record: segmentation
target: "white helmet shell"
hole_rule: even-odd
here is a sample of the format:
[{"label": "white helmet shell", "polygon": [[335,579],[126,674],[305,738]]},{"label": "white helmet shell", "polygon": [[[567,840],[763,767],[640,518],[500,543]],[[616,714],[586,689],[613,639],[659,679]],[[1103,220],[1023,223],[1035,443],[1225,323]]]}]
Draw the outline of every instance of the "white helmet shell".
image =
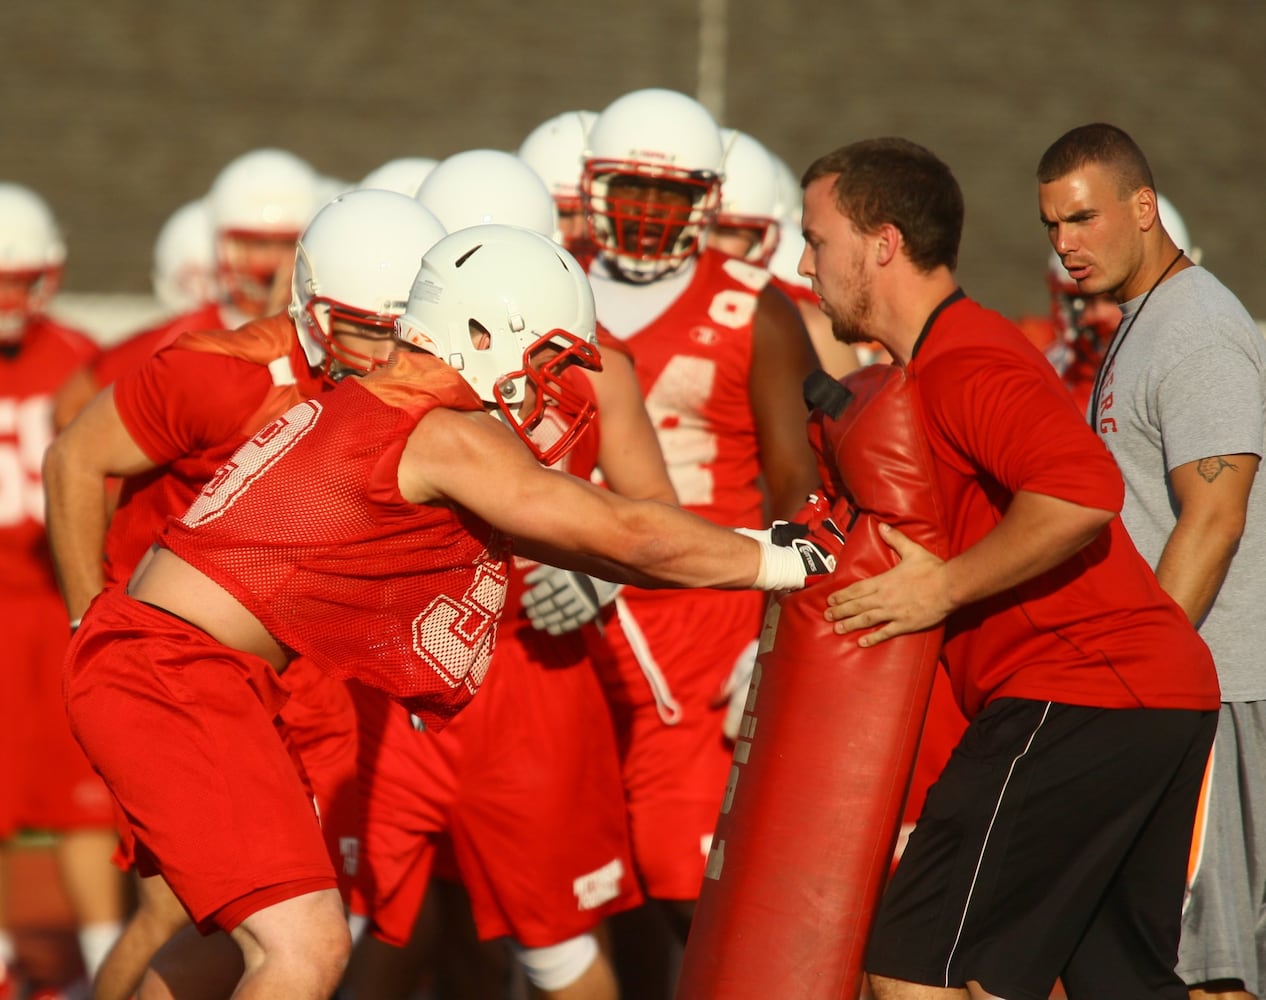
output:
[{"label": "white helmet shell", "polygon": [[351,356],[332,337],[331,318],[341,317],[394,332],[396,318],[403,312],[415,276],[425,253],[446,234],[441,222],[413,199],[400,193],[374,189],[356,190],[340,195],[319,210],[297,242],[290,311],[310,364],[318,367],[328,356],[351,369],[367,370],[371,365],[364,356]]},{"label": "white helmet shell", "polygon": [[[706,107],[689,97],[675,91],[653,88],[624,94],[600,113],[590,129],[582,179],[582,196],[590,227],[590,235],[608,265],[628,281],[647,283],[678,269],[698,254],[701,235],[719,206],[723,151],[721,132]],[[660,197],[611,198],[612,182],[618,179],[640,185],[670,187],[688,202],[684,207]]]},{"label": "white helmet shell", "polygon": [[746,255],[747,260],[760,264],[767,264],[779,241],[778,220],[785,214],[778,172],[773,158],[765,146],[749,134],[733,129],[723,131],[726,149],[720,207],[712,224],[719,227],[756,230],[761,236]]},{"label": "white helmet shell", "polygon": [[[588,367],[598,367],[593,294],[582,268],[566,250],[547,237],[526,229],[499,224],[464,228],[444,238],[426,254],[397,327],[398,339],[436,356],[456,369],[484,402],[492,405],[546,464],[557,460],[592,417],[592,406],[566,398],[567,389],[549,367],[575,360]],[[547,453],[528,437],[548,398],[573,419],[566,446],[556,454]],[[538,368],[532,353],[548,345],[561,353],[546,366]],[[529,379],[538,392],[532,413],[521,412]]]},{"label": "white helmet shell", "polygon": [[316,187],[316,204],[317,208],[314,212],[335,198],[357,188],[357,184],[339,177],[324,174],[318,175]]},{"label": "white helmet shell", "polygon": [[414,197],[422,183],[438,164],[438,160],[426,157],[401,157],[386,162],[373,170],[360,181],[358,187],[362,189],[380,189],[393,191]]},{"label": "white helmet shell", "polygon": [[213,183],[208,198],[213,226],[217,233],[299,234],[320,207],[322,193],[327,190],[317,172],[302,159],[284,150],[267,148],[252,151],[238,157],[223,168]]},{"label": "white helmet shell", "polygon": [[30,188],[12,182],[0,182],[0,271],[47,271],[61,268],[66,258],[66,247],[58,225],[50,208],[43,198]]},{"label": "white helmet shell", "polygon": [[172,312],[183,312],[198,308],[216,299],[216,267],[214,235],[207,204],[204,199],[197,199],[181,206],[171,214],[160,229],[154,245],[151,278],[154,295],[165,308]]},{"label": "white helmet shell", "polygon": [[803,194],[798,178],[789,165],[779,156],[771,151],[767,150],[774,163],[778,179],[779,193],[779,199],[784,213],[799,225],[802,214]]},{"label": "white helmet shell", "polygon": [[451,156],[440,162],[421,184],[416,195],[418,201],[436,215],[450,233],[473,226],[495,224],[526,228],[554,240],[559,240],[557,208],[546,184],[533,169],[515,154],[491,149],[472,149]]},{"label": "white helmet shell", "polygon": [[618,98],[598,114],[589,131],[586,158],[677,169],[693,173],[721,174],[724,153],[721,135],[715,120],[702,104],[679,92],[656,88],[632,91]]},{"label": "white helmet shell", "polygon": [[1178,248],[1184,250],[1189,258],[1198,264],[1202,253],[1198,247],[1193,247],[1187,227],[1183,218],[1171,201],[1163,195],[1158,192],[1157,197],[1157,207],[1161,222],[1167,232]]},{"label": "white helmet shell", "polygon": [[782,280],[795,285],[811,287],[811,281],[798,273],[798,269],[805,245],[800,222],[791,216],[784,216],[779,222],[780,238],[768,264],[769,271]]},{"label": "white helmet shell", "polygon": [[544,181],[561,210],[575,210],[579,208],[580,192],[580,180],[589,129],[598,116],[596,112],[580,110],[564,112],[544,121],[531,131],[519,147],[518,154]]}]

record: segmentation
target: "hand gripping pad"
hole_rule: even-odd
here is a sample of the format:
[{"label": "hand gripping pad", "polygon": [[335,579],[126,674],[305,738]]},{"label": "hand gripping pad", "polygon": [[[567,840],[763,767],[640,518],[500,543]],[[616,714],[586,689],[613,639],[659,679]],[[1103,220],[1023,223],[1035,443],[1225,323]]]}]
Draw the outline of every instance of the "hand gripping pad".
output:
[{"label": "hand gripping pad", "polygon": [[[836,571],[803,590],[783,595],[771,604],[679,983],[677,1000],[856,997],[860,991],[863,952],[875,907],[886,880],[940,648],[941,629],[897,637],[868,650],[856,646],[857,634],[837,636],[823,616],[827,595],[858,578],[874,575],[894,566],[898,557],[877,532],[887,522],[942,558],[947,556],[946,536],[916,394],[900,368],[880,365],[859,369],[814,395],[810,433],[833,505],[830,512],[847,540],[835,546]],[[812,527],[823,512],[801,511]]]}]

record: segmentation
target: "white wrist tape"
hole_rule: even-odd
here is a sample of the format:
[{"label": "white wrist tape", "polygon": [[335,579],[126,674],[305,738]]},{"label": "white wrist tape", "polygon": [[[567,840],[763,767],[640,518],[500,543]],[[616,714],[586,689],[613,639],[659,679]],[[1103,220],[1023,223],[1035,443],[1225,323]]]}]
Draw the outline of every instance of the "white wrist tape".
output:
[{"label": "white wrist tape", "polygon": [[753,587],[765,591],[774,591],[797,590],[803,588],[806,578],[806,569],[804,561],[795,547],[781,547],[765,541],[757,540],[760,546],[761,562]]}]

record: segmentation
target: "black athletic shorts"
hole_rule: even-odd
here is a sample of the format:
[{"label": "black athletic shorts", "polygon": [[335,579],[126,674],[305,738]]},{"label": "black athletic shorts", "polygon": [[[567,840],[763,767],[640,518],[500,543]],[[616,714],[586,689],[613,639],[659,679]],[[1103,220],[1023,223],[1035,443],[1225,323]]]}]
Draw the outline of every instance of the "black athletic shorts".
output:
[{"label": "black athletic shorts", "polygon": [[1198,795],[1218,713],[1159,709],[1104,709],[1017,699],[998,699],[973,720],[934,787],[879,908],[867,950],[866,967],[869,973],[937,987],[963,987],[970,980],[1006,1000],[1047,1000],[1059,977],[1070,1000],[1187,999],[1186,988],[1174,972],[1188,858]]}]

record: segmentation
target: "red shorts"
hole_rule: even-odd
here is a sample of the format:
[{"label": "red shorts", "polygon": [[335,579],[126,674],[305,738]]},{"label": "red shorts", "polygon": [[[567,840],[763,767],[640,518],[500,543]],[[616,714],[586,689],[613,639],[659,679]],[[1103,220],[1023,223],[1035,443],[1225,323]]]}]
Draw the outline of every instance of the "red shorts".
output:
[{"label": "red shorts", "polygon": [[70,635],[67,615],[59,595],[52,589],[5,596],[3,638],[6,650],[0,674],[0,839],[24,828],[58,831],[114,828],[114,814],[109,793],[72,737],[61,696],[62,666]]},{"label": "red shorts", "polygon": [[273,720],[287,696],[266,661],[223,646],[189,623],[111,590],[96,599],[71,645],[66,664],[64,696],[72,730],[114,796],[136,840],[138,871],[162,873],[201,930],[232,929],[250,914],[285,899],[337,885],[310,798]]},{"label": "red shorts", "polygon": [[[724,705],[713,705],[737,659],[760,632],[765,600],[761,592],[704,590],[643,592],[626,590],[604,625],[606,643],[593,642],[593,657],[614,716],[623,765],[623,776],[636,865],[648,895],[658,899],[697,899],[734,749],[723,736]],[[649,677],[634,648],[658,666],[660,678]]]},{"label": "red shorts", "polygon": [[579,636],[550,637],[520,620],[499,632],[492,668],[478,696],[450,727],[463,743],[457,802],[453,812],[451,836],[462,881],[467,888],[480,938],[485,940],[508,935],[527,948],[554,945],[594,929],[605,917],[641,903],[632,857],[616,739],[602,689]]},{"label": "red shorts", "polygon": [[[357,871],[361,831],[359,798],[356,787],[356,717],[346,683],[324,674],[308,660],[301,657],[290,664],[280,682],[290,694],[275,721],[317,811],[327,849],[338,876],[340,893],[349,898]],[[124,815],[117,813],[114,821],[119,833],[119,842],[112,860],[124,872],[137,867],[135,837]]]},{"label": "red shorts", "polygon": [[280,711],[281,730],[301,765],[319,816],[323,836],[340,882],[340,890],[347,894],[358,867],[360,824],[356,774],[357,733],[355,712],[347,683],[326,675],[309,660],[301,657],[290,664],[280,680],[290,696]]},{"label": "red shorts", "polygon": [[531,631],[521,636],[508,627],[499,634],[492,666],[478,696],[439,734],[415,732],[405,712],[376,692],[354,687],[360,722],[361,787],[364,797],[363,863],[352,908],[369,916],[373,934],[397,946],[407,942],[431,877],[450,842],[457,875],[468,890],[480,938],[511,936],[526,947],[556,944],[594,928],[604,917],[641,902],[632,863],[614,733],[601,691],[578,637],[555,639]]},{"label": "red shorts", "polygon": [[456,795],[458,740],[452,735],[456,721],[438,734],[415,730],[405,709],[380,691],[352,682],[347,685],[356,709],[358,730],[358,783],[362,829],[359,841],[360,855],[347,900],[350,911],[368,917],[373,935],[400,948],[408,943],[435,864],[436,841],[448,827],[450,810]]}]

